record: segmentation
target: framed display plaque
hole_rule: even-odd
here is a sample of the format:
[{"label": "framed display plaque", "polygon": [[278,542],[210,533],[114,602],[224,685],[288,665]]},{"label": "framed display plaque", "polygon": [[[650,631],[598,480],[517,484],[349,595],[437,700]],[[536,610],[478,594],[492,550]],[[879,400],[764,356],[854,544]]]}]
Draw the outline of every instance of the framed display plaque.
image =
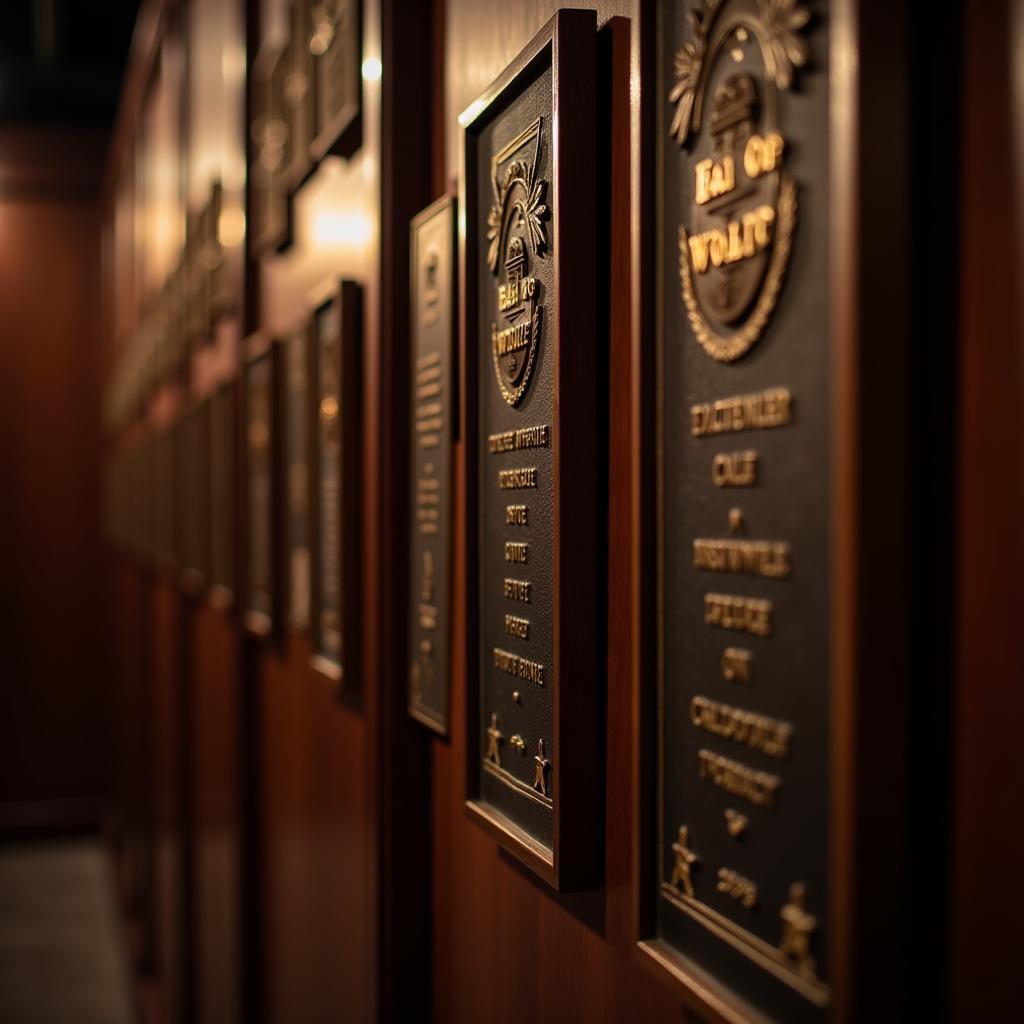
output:
[{"label": "framed display plaque", "polygon": [[283,82],[283,99],[289,133],[289,161],[285,172],[289,188],[293,191],[298,188],[313,170],[314,164],[311,153],[315,113],[314,90],[314,59],[310,44],[313,37],[310,10],[310,0],[293,0],[289,10],[289,38],[284,57],[287,69]]},{"label": "framed display plaque", "polygon": [[443,196],[412,220],[410,247],[410,413],[409,592],[408,601],[409,710],[411,715],[441,735],[447,735],[449,712],[452,543],[452,459],[456,402],[453,360],[455,321],[455,283],[457,260],[454,196]]},{"label": "framed display plaque", "polygon": [[316,161],[329,154],[348,157],[357,151],[361,143],[362,72],[361,67],[362,39],[361,6],[358,0],[313,0],[311,11],[312,30],[308,46],[314,57],[315,133],[311,146],[311,154]]},{"label": "framed display plaque", "polygon": [[704,1],[693,5],[656,5],[655,271],[656,523],[655,566],[656,662],[642,684],[640,801],[652,793],[651,806],[641,816],[640,947],[725,1019],[818,1022],[828,1019],[831,1000],[829,823],[831,775],[830,544],[834,372],[830,346],[829,26],[800,1],[783,7],[741,0]]},{"label": "framed display plaque", "polygon": [[463,159],[460,223],[467,561],[467,812],[509,851],[558,890],[595,887],[601,862],[603,672],[595,648],[600,635],[596,479],[604,434],[596,404],[604,327],[596,322],[596,285],[599,275],[596,151],[596,14],[591,11],[560,11],[461,120]]},{"label": "framed display plaque", "polygon": [[290,70],[286,52],[274,56],[265,52],[254,63],[251,79],[252,97],[252,119],[250,129],[250,185],[251,251],[256,258],[287,248],[291,241],[291,208],[288,185],[288,169],[290,165],[289,124],[284,96],[285,80]]},{"label": "framed display plaque", "polygon": [[281,576],[279,567],[280,493],[277,471],[280,462],[277,451],[280,442],[278,389],[280,346],[272,343],[245,363],[245,531],[246,547],[245,572],[244,625],[249,632],[258,636],[270,636],[279,623]]},{"label": "framed display plaque", "polygon": [[312,350],[310,382],[316,405],[310,448],[311,538],[313,596],[311,612],[312,653],[310,665],[338,691],[354,691],[359,685],[361,621],[362,381],[362,290],[355,281],[342,281],[327,300],[317,306],[312,317]]},{"label": "framed display plaque", "polygon": [[311,558],[309,538],[309,513],[310,495],[308,465],[311,397],[308,384],[309,342],[309,323],[305,320],[284,342],[283,366],[285,371],[284,400],[286,516],[286,546],[287,582],[286,615],[290,625],[303,629],[309,626],[311,591]]},{"label": "framed display plaque", "polygon": [[235,560],[236,556],[236,490],[237,468],[236,447],[237,383],[232,381],[221,386],[211,398],[209,416],[209,513],[210,577],[209,598],[212,604],[226,609],[233,603],[236,584]]}]

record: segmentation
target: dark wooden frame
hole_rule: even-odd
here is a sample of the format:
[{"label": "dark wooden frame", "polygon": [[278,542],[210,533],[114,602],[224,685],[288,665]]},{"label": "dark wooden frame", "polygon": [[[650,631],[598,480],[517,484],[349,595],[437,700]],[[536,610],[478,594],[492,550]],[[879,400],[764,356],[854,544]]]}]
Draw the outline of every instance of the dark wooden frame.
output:
[{"label": "dark wooden frame", "polygon": [[312,158],[316,162],[331,154],[349,158],[360,148],[362,140],[362,52],[363,14],[361,0],[350,0],[354,8],[356,48],[355,67],[351,73],[355,75],[355,100],[339,109],[325,124],[320,124],[320,78],[323,55],[315,56],[313,61],[314,133],[308,147]]},{"label": "dark wooden frame", "polygon": [[311,580],[312,592],[310,606],[311,669],[340,694],[360,690],[362,610],[362,404],[363,292],[357,281],[332,282],[330,296],[316,305],[310,320],[310,389],[316,399],[309,404],[316,410],[320,402],[319,341],[317,331],[318,314],[327,306],[337,303],[339,310],[339,399],[342,435],[339,470],[341,535],[339,539],[341,564],[340,591],[343,645],[341,664],[320,651],[320,507],[319,498],[320,476],[319,428],[316,420],[311,421],[309,454]]},{"label": "dark wooden frame", "polygon": [[[242,429],[239,455],[243,469],[242,476],[243,485],[239,503],[243,525],[242,533],[244,538],[241,557],[236,573],[241,582],[242,623],[247,633],[258,638],[271,638],[279,628],[282,616],[282,562],[281,409],[281,347],[274,341],[258,338],[250,340],[243,365],[242,400]],[[269,614],[249,607],[250,589],[249,570],[252,527],[250,510],[248,436],[250,404],[250,389],[249,376],[253,368],[264,359],[268,359],[270,368],[270,462],[271,482],[270,549],[269,553],[271,578],[270,590],[271,610]]]},{"label": "dark wooden frame", "polygon": [[[457,195],[446,193],[433,202],[413,218],[410,225],[410,287],[409,302],[410,324],[410,395],[414,387],[414,354],[411,348],[416,329],[412,322],[417,310],[418,245],[417,233],[421,226],[445,211],[451,222],[451,250],[448,254],[451,268],[451,294],[442,296],[441,301],[450,304],[452,335],[449,339],[449,371],[446,383],[448,402],[447,412],[449,421],[445,426],[445,442],[449,448],[449,492],[447,496],[448,508],[452,518],[441,526],[448,534],[448,559],[444,570],[448,579],[448,603],[441,613],[442,626],[448,631],[448,663],[444,668],[448,675],[447,703],[442,720],[434,719],[413,704],[411,692],[407,689],[408,712],[415,720],[442,737],[449,736],[451,709],[451,690],[454,644],[452,582],[455,564],[454,504],[455,500],[455,443],[458,437],[459,393],[458,340],[458,244]],[[410,433],[409,466],[411,472],[415,459],[415,451]],[[414,496],[411,488],[409,494],[409,522],[414,517]],[[412,588],[415,582],[410,575],[407,585]],[[415,421],[410,407],[410,424]],[[410,602],[406,596],[406,608]]]},{"label": "dark wooden frame", "polygon": [[[912,427],[907,398],[913,373],[907,357],[916,297],[908,283],[912,253],[913,184],[906,155],[912,99],[927,107],[934,95],[916,96],[905,67],[916,31],[906,13],[874,11],[862,0],[833,0],[829,14],[829,276],[833,412],[830,448],[830,668],[829,977],[833,995],[828,1019],[857,1020],[885,1010],[886,1018],[902,1019],[916,1000],[921,1008],[942,1002],[943,985],[935,978],[941,947],[930,966],[920,962],[941,946],[943,933],[928,922],[916,924],[908,913],[907,880],[934,869],[910,858],[904,827],[938,849],[945,838],[908,811],[912,625],[907,619],[911,564],[879,557],[879,551],[894,551],[911,537],[908,449]],[[657,544],[656,389],[657,267],[655,219],[656,3],[644,0],[634,30],[639,33],[642,109],[634,124],[633,241],[632,363],[637,370],[631,445],[641,499],[633,505],[634,565],[632,606],[639,631],[633,697],[633,796],[637,811],[633,842],[633,920],[637,954],[643,964],[675,987],[690,1008],[709,1021],[745,1024],[763,1019],[756,1009],[654,934],[657,799]],[[883,430],[873,423],[880,407],[896,411]],[[874,61],[860,64],[844,55],[871,51]],[[941,592],[924,598],[938,613],[944,600]],[[926,888],[930,902],[944,903],[940,889]],[[942,647],[929,617],[928,643]],[[948,246],[941,246],[941,262],[948,264]]]},{"label": "dark wooden frame", "polygon": [[[597,200],[596,132],[597,25],[594,11],[560,10],[462,117],[459,237],[460,251],[460,325],[464,439],[466,579],[466,813],[506,850],[559,891],[585,890],[597,886],[603,855],[603,702],[598,670],[596,450],[577,445],[568,457],[570,438],[596,430],[598,372],[592,350],[576,353],[574,339],[592,343],[597,336],[596,281]],[[479,612],[476,598],[478,566],[478,451],[480,422],[477,396],[480,356],[469,335],[475,336],[479,286],[475,272],[485,212],[477,209],[476,134],[511,90],[548,61],[552,68],[552,178],[549,195],[554,227],[554,285],[558,297],[555,333],[558,339],[552,431],[554,463],[553,584],[553,671],[557,684],[553,692],[552,760],[561,767],[553,779],[553,840],[551,850],[528,838],[511,819],[478,801],[481,755],[479,731],[480,697],[475,668],[479,663]],[[571,160],[572,172],[563,172],[562,159]]]}]

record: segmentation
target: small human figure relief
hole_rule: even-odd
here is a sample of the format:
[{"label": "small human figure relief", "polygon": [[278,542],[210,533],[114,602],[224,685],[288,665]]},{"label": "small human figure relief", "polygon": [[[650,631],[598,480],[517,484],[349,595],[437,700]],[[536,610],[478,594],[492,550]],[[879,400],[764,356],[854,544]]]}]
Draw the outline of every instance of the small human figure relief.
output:
[{"label": "small human figure relief", "polygon": [[550,760],[545,757],[543,739],[538,739],[537,752],[535,759],[535,775],[533,784],[533,788],[538,791],[544,796],[548,796],[546,777],[546,772],[550,764]]},{"label": "small human figure relief", "polygon": [[524,751],[526,745],[522,736],[517,733],[510,738],[510,744],[521,753]]},{"label": "small human figure relief", "polygon": [[679,828],[677,841],[671,845],[675,856],[675,860],[670,883],[671,887],[678,889],[681,881],[685,894],[693,898],[694,894],[691,875],[693,865],[699,861],[696,855],[688,846],[688,826],[683,825]]},{"label": "small human figure relief", "polygon": [[816,926],[816,918],[806,911],[806,893],[804,885],[799,882],[793,882],[789,889],[789,902],[783,906],[780,915],[783,922],[783,928],[779,946],[782,953],[796,962],[798,968],[802,973],[814,975],[815,963],[810,952],[810,937]]},{"label": "small human figure relief", "polygon": [[729,524],[730,532],[734,534],[742,532],[744,527],[744,519],[741,509],[734,507],[729,510]]},{"label": "small human figure relief", "polygon": [[486,731],[488,738],[488,743],[485,760],[490,760],[501,766],[500,750],[499,746],[504,737],[498,728],[498,720],[496,712],[491,714],[490,725]]}]

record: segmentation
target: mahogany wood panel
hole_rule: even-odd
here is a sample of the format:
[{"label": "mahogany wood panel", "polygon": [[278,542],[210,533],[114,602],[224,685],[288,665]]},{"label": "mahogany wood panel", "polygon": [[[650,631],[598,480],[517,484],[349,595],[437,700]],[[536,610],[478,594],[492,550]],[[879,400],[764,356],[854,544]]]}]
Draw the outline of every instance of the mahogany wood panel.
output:
[{"label": "mahogany wood panel", "polygon": [[185,707],[183,690],[181,599],[175,581],[157,580],[150,584],[148,597],[152,636],[146,673],[140,683],[153,688],[152,731],[155,783],[153,793],[153,835],[156,968],[170,1023],[185,1019],[187,988],[185,910],[186,845],[183,784]]},{"label": "mahogany wood panel", "polygon": [[[247,764],[252,790],[248,804],[252,911],[260,942],[247,967],[252,983],[252,1012],[244,1015],[247,1024],[259,1014],[268,1022],[372,1020],[377,1012],[376,852],[372,737],[377,693],[378,605],[381,551],[378,530],[380,473],[345,485],[361,487],[363,537],[342,540],[362,547],[363,659],[353,701],[335,699],[310,670],[307,635],[288,630],[277,644],[249,647],[243,685],[254,701]],[[359,281],[364,290],[362,458],[365,466],[380,465],[377,397],[381,370],[379,334],[379,226],[381,81],[363,81],[362,148],[348,160],[328,156],[293,196],[293,245],[258,268],[249,328],[280,337],[309,315],[322,296],[325,283],[344,277]],[[254,28],[258,45],[275,47],[284,40],[288,5],[281,0],[257,4],[262,23]],[[363,57],[381,57],[380,4],[367,0],[362,5]]]},{"label": "mahogany wood panel", "polygon": [[231,1024],[239,1019],[241,855],[240,815],[241,811],[239,714],[241,709],[239,644],[236,621],[206,604],[187,604],[191,689],[189,728],[192,735],[192,798],[194,849],[194,932],[196,975],[196,1020],[213,1024]]},{"label": "mahogany wood panel", "polygon": [[373,893],[369,886],[368,835],[371,816],[366,771],[368,741],[360,710],[339,702],[324,681],[315,677],[309,666],[310,646],[306,634],[290,630],[280,651],[267,649],[259,655],[260,735],[260,845],[263,924],[264,1012],[267,1022],[366,1020],[373,1019]]},{"label": "mahogany wood panel", "polygon": [[[1024,955],[1020,934],[1024,903],[1019,885],[1021,838],[1019,787],[1024,771],[1019,725],[1024,711],[1019,642],[1020,585],[1024,564],[1020,525],[1024,520],[1024,462],[1020,443],[1024,433],[1021,398],[1024,381],[1024,307],[1021,284],[1024,280],[1024,152],[1021,148],[1024,101],[1020,44],[1024,36],[1024,2],[1003,0],[995,4],[964,4],[964,82],[962,118],[962,265],[958,391],[960,414],[956,567],[959,581],[956,620],[959,641],[955,664],[955,783],[953,797],[952,922],[950,948],[952,963],[951,1020],[1010,1020],[1019,1010],[1018,986]],[[993,237],[991,224],[1006,226]]]},{"label": "mahogany wood panel", "polygon": [[0,402],[0,466],[6,499],[0,506],[0,563],[5,567],[0,610],[4,684],[0,688],[0,817],[6,822],[91,817],[110,791],[114,734],[111,676],[106,669],[108,577],[104,571],[99,522],[99,290],[100,222],[97,195],[99,139],[80,133],[6,127],[0,133]]}]

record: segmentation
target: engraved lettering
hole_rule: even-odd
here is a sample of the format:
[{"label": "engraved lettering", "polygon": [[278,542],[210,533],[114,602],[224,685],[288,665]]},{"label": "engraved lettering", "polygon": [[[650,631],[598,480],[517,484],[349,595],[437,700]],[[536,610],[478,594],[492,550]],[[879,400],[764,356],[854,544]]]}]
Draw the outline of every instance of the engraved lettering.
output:
[{"label": "engraved lettering", "polygon": [[498,454],[515,450],[522,450],[548,447],[550,443],[550,429],[548,425],[539,425],[488,435],[488,446],[491,454]]},{"label": "engraved lettering", "polygon": [[501,470],[498,473],[498,485],[500,489],[529,489],[538,487],[536,466]]},{"label": "engraved lettering", "polygon": [[790,574],[789,545],[784,542],[697,538],[693,540],[693,563],[695,568],[708,571],[742,573],[774,579],[786,579]]},{"label": "engraved lettering", "polygon": [[706,624],[718,628],[745,632],[758,636],[766,637],[772,634],[773,605],[771,600],[709,593],[704,598],[705,611],[704,620]]},{"label": "engraved lettering", "polygon": [[781,784],[781,779],[776,775],[753,769],[740,763],[716,754],[706,749],[698,751],[699,777],[708,780],[725,791],[742,798],[757,806],[774,807],[777,792]]},{"label": "engraved lettering", "polygon": [[691,406],[691,431],[694,437],[698,437],[756,429],[767,429],[788,425],[791,421],[792,396],[788,388],[775,388],[756,393],[725,398],[711,403],[699,403]]},{"label": "engraved lettering", "polygon": [[740,902],[742,906],[750,909],[757,905],[758,892],[757,885],[749,879],[728,868],[720,868],[717,873],[716,891],[729,895]]},{"label": "engraved lettering", "polygon": [[514,637],[525,640],[529,640],[529,620],[510,614],[506,614],[504,618],[505,620],[505,629],[506,633]]},{"label": "engraved lettering", "polygon": [[536,683],[541,686],[545,686],[545,669],[543,665],[499,648],[493,648],[494,664],[496,668],[515,677]]},{"label": "engraved lettering", "polygon": [[526,603],[531,603],[531,590],[532,586],[531,582],[510,578],[504,579],[504,594],[505,598]]},{"label": "engraved lettering", "polygon": [[716,454],[712,460],[711,475],[713,483],[719,487],[743,487],[752,486],[756,483],[758,459],[758,452],[748,451]]},{"label": "engraved lettering", "polygon": [[523,564],[528,563],[528,544],[524,542],[506,542],[504,546],[504,556],[506,561]]},{"label": "engraved lettering", "polygon": [[506,525],[512,525],[525,527],[529,525],[528,520],[528,514],[529,510],[527,505],[508,505],[506,508]]},{"label": "engraved lettering", "polygon": [[757,749],[770,756],[782,758],[788,756],[790,739],[794,730],[790,724],[753,712],[732,707],[701,696],[694,696],[690,704],[690,718],[694,726],[737,743]]},{"label": "engraved lettering", "polygon": [[723,653],[721,661],[722,674],[724,679],[748,684],[750,680],[750,668],[752,660],[752,653],[748,650],[732,647],[728,647]]}]

